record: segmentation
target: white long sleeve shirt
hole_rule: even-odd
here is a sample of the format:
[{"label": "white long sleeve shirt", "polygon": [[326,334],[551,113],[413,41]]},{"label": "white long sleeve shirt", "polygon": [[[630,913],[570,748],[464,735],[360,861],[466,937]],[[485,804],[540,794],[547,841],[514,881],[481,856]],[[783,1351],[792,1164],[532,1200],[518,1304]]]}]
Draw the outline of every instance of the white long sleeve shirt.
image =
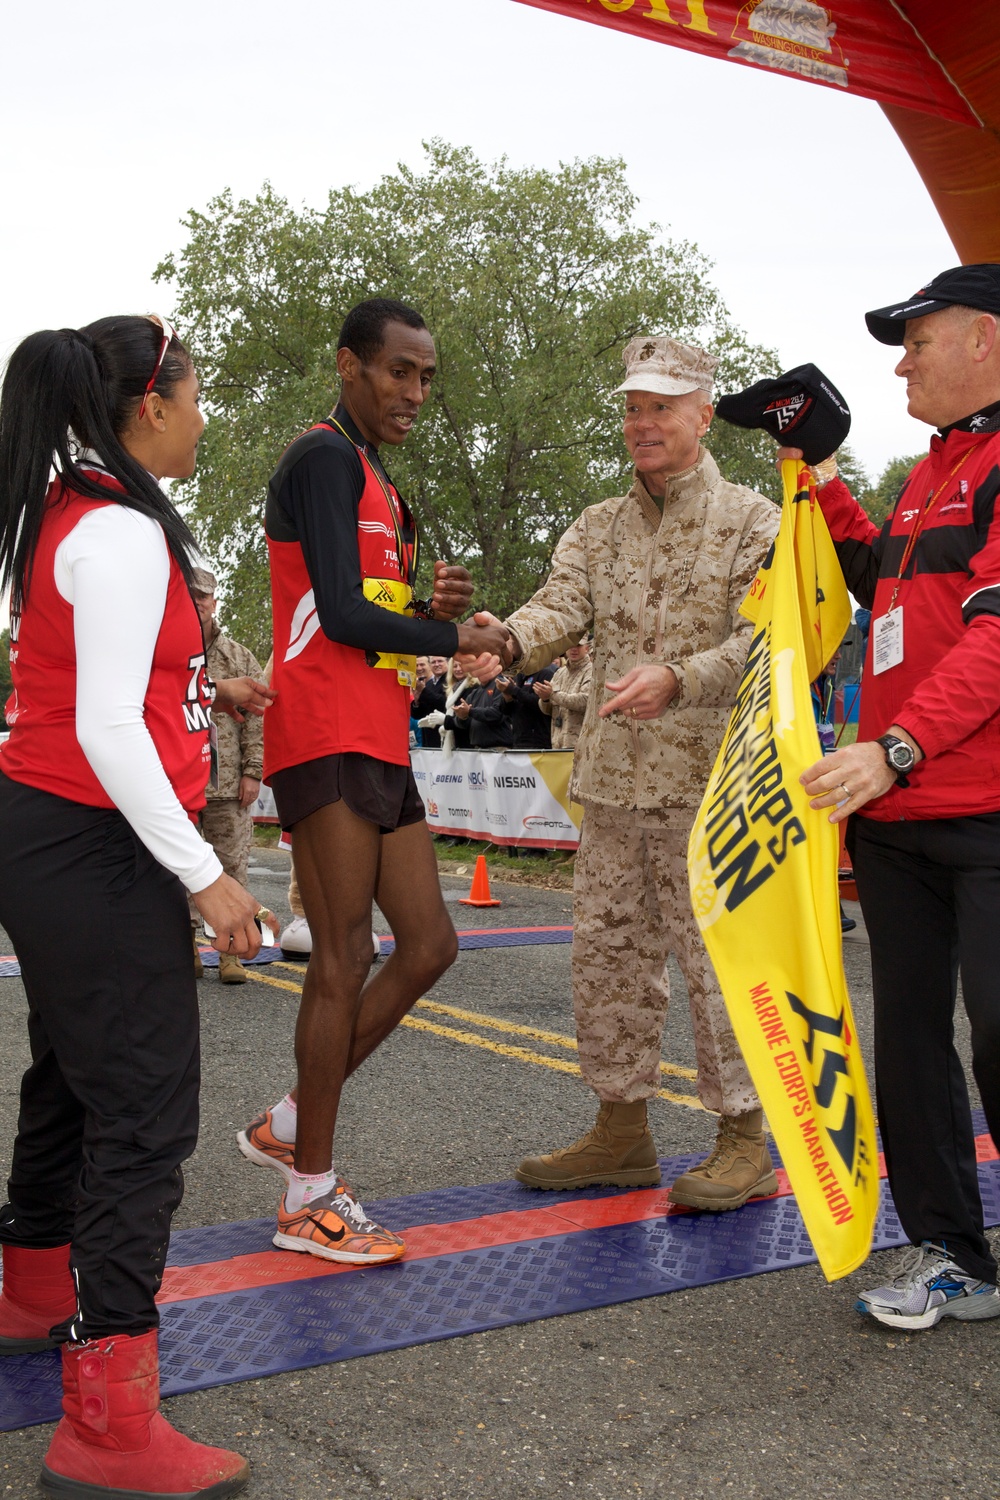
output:
[{"label": "white long sleeve shirt", "polygon": [[59,593],[72,608],[77,673],[76,732],[82,749],[102,787],[155,858],[195,894],[222,875],[222,866],[210,845],[203,841],[171,786],[144,720],[143,710],[156,642],[163,621],[169,578],[169,554],[163,530],[154,520],[117,503],[90,511],[61,542],[55,553],[55,582]]}]

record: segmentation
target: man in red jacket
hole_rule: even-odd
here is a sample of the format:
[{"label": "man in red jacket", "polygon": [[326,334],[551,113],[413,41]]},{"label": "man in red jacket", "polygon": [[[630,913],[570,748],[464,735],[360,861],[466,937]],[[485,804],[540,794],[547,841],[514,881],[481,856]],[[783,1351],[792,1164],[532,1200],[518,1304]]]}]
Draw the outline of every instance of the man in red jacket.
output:
[{"label": "man in red jacket", "polygon": [[872,613],[858,740],[815,764],[802,778],[814,808],[832,808],[830,822],[852,818],[848,836],[872,954],[878,1111],[890,1185],[902,1226],[913,1245],[892,1284],[863,1293],[857,1307],[888,1326],[922,1330],[947,1317],[975,1321],[1000,1315],[996,1262],[984,1233],[972,1120],[964,1073],[952,1037],[958,970],[972,1033],[973,1069],[993,1139],[1000,1138],[1000,660],[1000,264],[980,264],[946,271],[904,302],[866,314],[868,329],[880,342],[903,347],[896,373],[906,380],[909,414],[937,428],[928,455],[914,467],[881,531],[873,525],[835,474],[835,462],[818,465],[819,496],[850,590]]}]

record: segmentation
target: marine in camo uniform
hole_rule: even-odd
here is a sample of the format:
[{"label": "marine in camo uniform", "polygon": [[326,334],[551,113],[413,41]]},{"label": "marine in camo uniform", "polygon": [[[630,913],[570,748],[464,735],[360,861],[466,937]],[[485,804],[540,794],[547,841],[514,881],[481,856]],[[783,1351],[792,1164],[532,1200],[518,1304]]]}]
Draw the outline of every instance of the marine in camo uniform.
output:
[{"label": "marine in camo uniform", "polygon": [[551,717],[551,748],[573,750],[579,738],[590,697],[593,671],[589,640],[585,640],[566,649],[564,665],[559,668],[548,683],[536,682],[535,689],[541,711]]},{"label": "marine in camo uniform", "polygon": [[[245,887],[253,829],[253,806],[259,794],[263,760],[263,719],[249,714],[240,724],[224,711],[213,711],[212,718],[218,736],[219,786],[206,788],[206,805],[199,817],[199,827],[205,840],[212,845],[227,874]],[[208,676],[213,680],[247,676],[262,680],[261,668],[248,648],[230,639],[221,630],[215,617],[217,584],[214,575],[206,569],[195,569],[192,594],[201,619],[206,648]],[[222,983],[243,983],[249,977],[236,955],[222,953],[218,964]],[[191,904],[192,923],[196,927],[200,919],[195,907]]]},{"label": "marine in camo uniform", "polygon": [[711,421],[715,358],[664,336],[633,339],[625,350],[624,437],[636,469],[629,493],[588,507],[557,544],[550,576],[541,589],[507,621],[520,654],[513,667],[529,674],[594,631],[593,679],[575,755],[571,794],[585,809],[575,870],[572,980],[581,1072],[601,1102],[595,1127],[572,1146],[523,1160],[517,1176],[538,1188],[576,1188],[591,1184],[652,1185],[661,1181],[645,1103],[660,1087],[662,1032],[669,999],[666,959],[673,952],[687,982],[698,1067],[698,1097],[720,1116],[716,1148],[706,1161],[673,1184],[673,1200],[706,1209],[731,1209],[777,1186],[763,1131],[761,1110],[694,918],[689,897],[686,852],[688,836],[733,704],[750,641],[750,626],[736,613],[777,530],[779,513],[772,501],[724,479],[702,441]]}]

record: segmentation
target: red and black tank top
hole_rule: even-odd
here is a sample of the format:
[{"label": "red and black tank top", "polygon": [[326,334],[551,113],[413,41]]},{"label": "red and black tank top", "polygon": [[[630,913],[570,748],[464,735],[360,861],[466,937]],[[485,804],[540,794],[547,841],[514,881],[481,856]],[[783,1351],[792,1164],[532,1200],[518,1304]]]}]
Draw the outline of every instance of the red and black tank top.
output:
[{"label": "red and black tank top", "polygon": [[[0,770],[11,779],[88,806],[110,808],[114,805],[93,771],[76,737],[77,679],[72,605],[60,593],[55,578],[56,549],[86,515],[116,501],[98,501],[55,484],[50,488],[21,613],[11,623],[11,671],[13,691],[5,709],[11,738],[0,748]],[[177,562],[171,555],[166,603],[156,642],[143,709],[145,722],[169,781],[183,807],[191,814],[203,807],[210,770],[210,692],[205,669],[205,651],[198,614]],[[109,490],[122,488],[113,480],[106,480]]]}]

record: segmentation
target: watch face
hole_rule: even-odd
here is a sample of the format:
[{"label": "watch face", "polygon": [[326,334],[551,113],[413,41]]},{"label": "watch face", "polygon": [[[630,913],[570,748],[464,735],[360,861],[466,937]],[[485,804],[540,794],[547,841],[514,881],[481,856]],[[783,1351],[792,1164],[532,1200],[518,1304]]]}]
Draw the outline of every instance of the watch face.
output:
[{"label": "watch face", "polygon": [[915,758],[913,750],[903,743],[897,743],[888,748],[888,758],[892,766],[899,770],[905,771],[912,768]]}]

